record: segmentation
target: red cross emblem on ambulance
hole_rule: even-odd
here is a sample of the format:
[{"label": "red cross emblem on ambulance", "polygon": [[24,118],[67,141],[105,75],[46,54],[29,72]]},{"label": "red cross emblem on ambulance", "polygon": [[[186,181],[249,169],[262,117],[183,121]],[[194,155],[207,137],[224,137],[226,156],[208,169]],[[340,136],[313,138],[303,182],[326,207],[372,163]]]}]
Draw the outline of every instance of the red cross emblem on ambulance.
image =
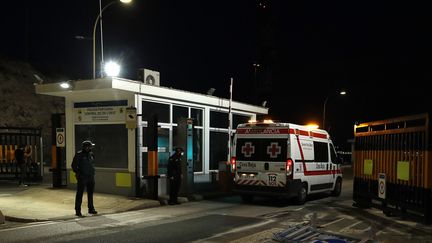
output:
[{"label": "red cross emblem on ambulance", "polygon": [[244,155],[244,157],[251,157],[251,156],[255,151],[255,146],[253,146],[251,142],[247,142],[241,147],[241,151]]},{"label": "red cross emblem on ambulance", "polygon": [[279,147],[277,142],[274,142],[270,143],[270,146],[267,146],[267,154],[269,154],[270,158],[277,158],[280,153],[281,155],[281,147],[280,145]]}]

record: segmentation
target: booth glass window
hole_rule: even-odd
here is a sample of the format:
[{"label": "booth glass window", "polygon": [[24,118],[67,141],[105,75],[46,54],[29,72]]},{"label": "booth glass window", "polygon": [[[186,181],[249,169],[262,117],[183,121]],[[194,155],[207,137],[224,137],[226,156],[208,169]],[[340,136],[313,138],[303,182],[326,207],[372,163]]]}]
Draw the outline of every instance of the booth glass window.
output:
[{"label": "booth glass window", "polygon": [[149,120],[151,114],[156,114],[158,118],[158,122],[165,123],[170,123],[170,106],[167,104],[157,103],[153,102],[143,101],[142,104],[142,120],[144,121],[148,121],[148,118]]},{"label": "booth glass window", "polygon": [[127,129],[125,128],[125,124],[99,124],[97,125],[75,125],[75,151],[77,152],[82,149],[81,144],[83,140],[90,140],[95,144],[93,151],[95,158],[95,167],[112,168],[128,168],[128,148]]},{"label": "booth glass window", "polygon": [[[194,172],[202,172],[203,170],[203,129],[201,128],[194,128],[193,131],[193,160],[194,164],[193,166]],[[173,141],[173,148],[180,147],[184,149],[184,144],[179,141],[180,139],[185,138],[185,137],[179,134],[179,130],[177,125],[172,127]]]},{"label": "booth glass window", "polygon": [[219,128],[228,128],[228,113],[226,113],[215,111],[210,111],[210,127]]},{"label": "booth glass window", "polygon": [[[158,152],[158,173],[159,175],[167,173],[167,169],[168,161],[170,155],[169,148],[169,128],[164,128],[158,127],[158,136],[157,140]],[[148,152],[144,152],[142,153],[143,165],[143,174],[146,175],[148,174]],[[148,142],[147,137],[148,129],[147,127],[143,127],[143,145],[144,147],[148,147]]]},{"label": "booth glass window", "polygon": [[188,118],[188,108],[186,107],[177,106],[173,105],[173,118],[172,123],[178,123],[178,119],[181,118]]},{"label": "booth glass window", "polygon": [[167,128],[158,128],[158,174],[166,174],[167,172],[168,160],[170,155],[169,148],[169,129]]},{"label": "booth glass window", "polygon": [[225,161],[227,160],[228,152],[228,133],[212,131],[210,131],[210,170],[217,170],[219,167],[219,162],[221,161]]},{"label": "booth glass window", "polygon": [[248,123],[248,122],[251,118],[251,116],[241,115],[237,114],[233,114],[233,128],[236,129],[238,125],[244,123]]},{"label": "booth glass window", "polygon": [[193,132],[194,141],[193,142],[193,148],[194,172],[202,172],[203,170],[203,129],[199,128],[195,128]]},{"label": "booth glass window", "polygon": [[194,125],[197,126],[203,126],[203,111],[200,109],[191,108],[191,118],[195,119],[194,120]]}]

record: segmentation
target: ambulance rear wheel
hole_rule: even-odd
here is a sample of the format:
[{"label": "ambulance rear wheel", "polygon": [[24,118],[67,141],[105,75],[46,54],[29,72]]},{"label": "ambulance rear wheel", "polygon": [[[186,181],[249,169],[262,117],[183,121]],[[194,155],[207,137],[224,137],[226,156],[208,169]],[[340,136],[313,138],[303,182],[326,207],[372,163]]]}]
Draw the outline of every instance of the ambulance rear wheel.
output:
[{"label": "ambulance rear wheel", "polygon": [[241,195],[242,201],[245,202],[252,202],[253,198],[253,196],[251,195]]},{"label": "ambulance rear wheel", "polygon": [[339,178],[338,178],[335,184],[335,186],[332,192],[331,191],[332,196],[336,197],[340,196],[342,188],[342,180]]},{"label": "ambulance rear wheel", "polygon": [[297,204],[301,205],[305,203],[306,202],[307,194],[307,184],[303,183],[302,184],[302,185],[298,192],[297,193],[296,200]]}]

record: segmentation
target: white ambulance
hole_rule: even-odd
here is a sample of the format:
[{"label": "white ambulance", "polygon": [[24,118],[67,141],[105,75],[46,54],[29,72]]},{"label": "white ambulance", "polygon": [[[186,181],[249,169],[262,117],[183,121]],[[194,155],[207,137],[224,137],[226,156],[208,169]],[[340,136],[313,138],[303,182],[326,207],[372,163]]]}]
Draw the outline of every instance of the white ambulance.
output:
[{"label": "white ambulance", "polygon": [[324,130],[302,125],[288,123],[254,122],[238,125],[233,142],[231,165],[234,173],[234,191],[240,194],[245,201],[251,201],[255,195],[266,196],[294,197],[300,205],[306,201],[307,195],[314,193],[331,192],[333,196],[340,196],[342,184],[342,175],[339,162],[333,145],[328,133]]}]

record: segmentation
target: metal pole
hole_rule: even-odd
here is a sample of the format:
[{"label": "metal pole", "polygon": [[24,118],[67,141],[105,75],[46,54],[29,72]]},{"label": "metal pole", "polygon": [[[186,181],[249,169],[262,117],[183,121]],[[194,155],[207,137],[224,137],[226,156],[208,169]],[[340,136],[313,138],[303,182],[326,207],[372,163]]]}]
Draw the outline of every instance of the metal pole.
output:
[{"label": "metal pole", "polygon": [[231,78],[230,83],[230,93],[229,106],[229,110],[228,123],[229,121],[228,128],[228,158],[227,163],[230,163],[231,157],[231,139],[232,121],[232,96],[233,82],[233,78]]},{"label": "metal pole", "polygon": [[[92,39],[93,41],[93,79],[97,78],[96,77],[96,30],[99,19],[101,19],[100,25],[101,33],[101,65],[103,62],[103,43],[102,34],[103,36],[102,29],[102,21],[101,17],[104,10],[113,4],[118,2],[119,1],[115,1],[111,2],[101,9],[94,23]],[[100,6],[101,8],[101,0],[99,0]]]},{"label": "metal pole", "polygon": [[325,125],[326,109],[326,105],[329,98],[329,96],[327,96],[324,102],[323,111],[323,119],[322,126],[325,131]]},{"label": "metal pole", "polygon": [[101,44],[101,77],[103,77],[103,66],[104,62],[103,47],[103,23],[102,18],[103,20],[102,13],[102,6],[101,1],[103,0],[99,0],[100,14],[99,13],[100,17],[100,20],[99,18],[100,24],[100,34],[101,38],[100,36]]}]

